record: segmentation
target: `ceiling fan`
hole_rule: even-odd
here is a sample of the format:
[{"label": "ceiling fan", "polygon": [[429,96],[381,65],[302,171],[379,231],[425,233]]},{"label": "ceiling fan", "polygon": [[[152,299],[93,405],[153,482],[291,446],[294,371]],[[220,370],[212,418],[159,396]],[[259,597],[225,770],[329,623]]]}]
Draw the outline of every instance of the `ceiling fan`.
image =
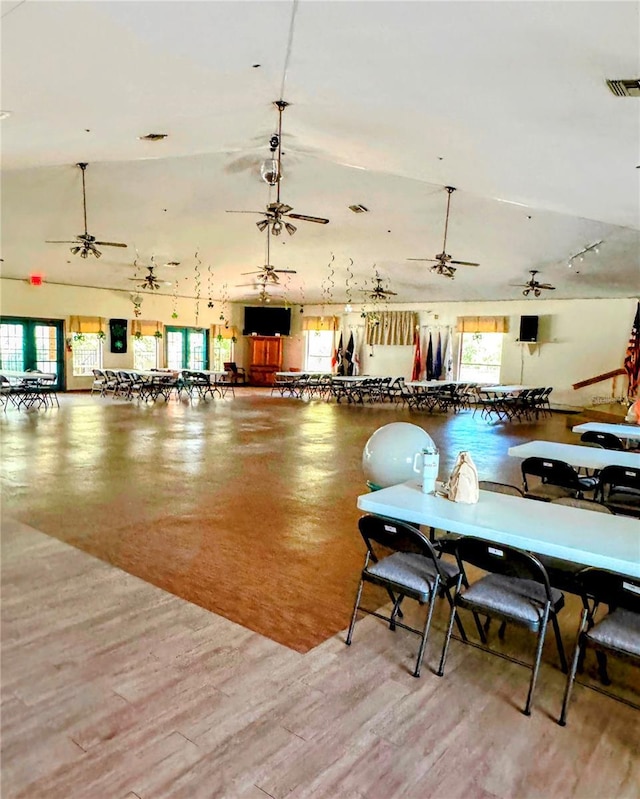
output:
[{"label": "ceiling fan", "polygon": [[530,270],[531,278],[524,284],[510,284],[514,286],[524,287],[523,295],[528,296],[532,292],[535,297],[539,297],[541,293],[541,290],[555,290],[555,287],[547,283],[541,283],[536,280],[536,275],[539,273],[538,270]]},{"label": "ceiling fan", "polygon": [[464,266],[479,267],[478,263],[455,260],[446,252],[446,247],[448,228],[450,209],[451,195],[456,189],[450,186],[446,186],[445,189],[448,193],[442,252],[433,258],[409,258],[406,260],[417,261],[423,261],[436,262],[430,271],[443,276],[453,279],[456,271],[456,266],[462,265]]},{"label": "ceiling fan", "polygon": [[74,245],[70,250],[73,255],[77,254],[86,259],[91,252],[96,258],[100,258],[102,253],[98,250],[96,245],[126,248],[128,244],[114,242],[96,241],[96,238],[88,233],[87,226],[85,172],[88,164],[83,162],[75,164],[81,169],[82,177],[83,208],[84,222],[84,233],[76,235],[76,241],[53,241],[49,240],[45,243],[69,243]]},{"label": "ceiling fan", "polygon": [[382,278],[376,273],[375,280],[375,285],[370,289],[360,289],[360,291],[366,294],[368,298],[374,301],[385,300],[392,296],[397,296],[397,293],[384,287]]},{"label": "ceiling fan", "polygon": [[156,265],[153,263],[146,267],[148,274],[140,278],[136,277],[130,278],[128,280],[137,281],[140,289],[148,289],[154,291],[160,289],[161,284],[154,272]]},{"label": "ceiling fan", "polygon": [[227,211],[227,213],[240,213],[259,214],[266,217],[255,224],[261,232],[268,228],[273,235],[279,236],[284,228],[290,236],[296,232],[297,226],[286,220],[293,219],[321,224],[329,224],[329,219],[301,214],[291,213],[293,207],[282,202],[280,198],[280,184],[282,177],[282,113],[289,103],[283,100],[274,101],[279,113],[278,132],[271,137],[270,142],[271,157],[262,164],[261,171],[262,178],[271,186],[277,186],[276,201],[268,203],[265,211]]},{"label": "ceiling fan", "polygon": [[256,281],[264,282],[265,286],[269,282],[275,285],[279,285],[279,274],[297,274],[296,270],[286,269],[278,269],[269,264],[270,258],[270,237],[271,233],[268,229],[267,232],[266,263],[255,271],[243,273],[241,275],[258,275]]}]

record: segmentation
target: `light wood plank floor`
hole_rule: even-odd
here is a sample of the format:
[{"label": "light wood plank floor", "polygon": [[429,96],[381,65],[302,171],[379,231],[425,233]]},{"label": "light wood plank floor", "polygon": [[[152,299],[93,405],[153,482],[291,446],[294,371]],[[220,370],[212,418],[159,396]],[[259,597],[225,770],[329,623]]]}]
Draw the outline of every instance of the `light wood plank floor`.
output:
[{"label": "light wood plank floor", "polygon": [[[438,678],[426,666],[419,681],[409,675],[418,639],[403,632],[391,633],[382,623],[370,617],[358,623],[353,646],[346,648],[342,632],[303,654],[160,589],[21,523],[4,519],[2,559],[2,799],[285,799],[511,799],[518,797],[619,799],[639,796],[640,772],[637,711],[579,686],[566,729],[555,724],[564,684],[552,646],[546,648],[537,703],[530,719],[521,714],[528,675],[522,668],[454,641],[445,679]],[[426,661],[435,664],[442,638],[443,614],[439,611]],[[520,639],[508,629],[508,646],[519,649]],[[615,671],[615,678],[631,679],[628,673]]]}]

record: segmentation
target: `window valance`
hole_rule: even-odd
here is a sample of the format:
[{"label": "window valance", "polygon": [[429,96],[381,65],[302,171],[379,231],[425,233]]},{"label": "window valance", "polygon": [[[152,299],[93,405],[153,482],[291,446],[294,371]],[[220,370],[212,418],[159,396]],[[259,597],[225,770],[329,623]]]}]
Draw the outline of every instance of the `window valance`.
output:
[{"label": "window valance", "polygon": [[368,345],[413,345],[415,332],[418,322],[418,316],[416,312],[408,311],[375,311],[367,313],[365,336]]},{"label": "window valance", "polygon": [[69,331],[72,333],[79,333],[88,334],[103,333],[105,329],[105,321],[102,317],[84,316],[71,316],[69,323]]},{"label": "window valance", "polygon": [[225,324],[211,325],[211,334],[214,341],[220,337],[225,340],[231,340],[236,341],[238,336],[237,330],[235,326],[225,326]]},{"label": "window valance", "polygon": [[473,317],[459,317],[457,324],[457,332],[462,333],[503,333],[508,332],[508,318],[503,316],[475,316]]},{"label": "window valance", "polygon": [[158,334],[162,334],[163,330],[163,326],[161,322],[148,320],[136,320],[131,320],[131,335],[154,336]]},{"label": "window valance", "polygon": [[332,316],[324,316],[320,317],[312,316],[310,317],[304,317],[302,327],[303,331],[335,331],[339,329],[339,321],[338,317]]}]

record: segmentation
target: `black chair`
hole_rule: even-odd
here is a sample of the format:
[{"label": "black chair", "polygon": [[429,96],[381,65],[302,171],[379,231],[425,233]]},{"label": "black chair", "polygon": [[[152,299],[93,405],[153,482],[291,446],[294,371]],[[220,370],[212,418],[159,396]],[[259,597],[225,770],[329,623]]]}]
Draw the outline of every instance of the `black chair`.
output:
[{"label": "black chair", "polygon": [[[378,617],[389,623],[392,632],[398,627],[417,634],[421,640],[413,676],[419,677],[437,594],[444,594],[452,605],[451,588],[456,585],[460,575],[458,565],[439,559],[437,550],[417,528],[402,522],[366,514],[359,521],[359,529],[367,548],[364,565],[357,591],[351,620],[346,640],[347,645],[351,644],[358,611]],[[362,607],[360,603],[365,582],[380,586],[386,590],[394,605],[389,616]],[[400,605],[406,596],[422,604],[429,603],[428,613],[422,630],[403,624],[398,619],[403,616]],[[460,622],[459,629],[462,638],[466,640],[464,629]],[[380,549],[393,550],[392,554],[383,555]]]},{"label": "black chair", "polygon": [[[525,497],[547,501],[565,496],[570,496],[582,498],[585,492],[595,492],[599,485],[599,478],[595,476],[580,475],[570,464],[555,459],[538,457],[529,457],[524,460],[521,466]],[[530,486],[528,476],[538,477],[541,481],[536,485]]]},{"label": "black chair", "polygon": [[611,465],[602,469],[599,476],[600,485],[599,490],[599,500],[608,508],[617,514],[640,516],[640,468]]},{"label": "black chair", "polygon": [[235,385],[245,385],[247,381],[246,378],[246,374],[244,368],[237,366],[235,362],[223,362],[223,369],[229,373],[231,382]]},{"label": "black chair", "polygon": [[581,442],[600,445],[602,448],[612,450],[624,450],[624,446],[622,440],[616,436],[610,433],[593,431],[587,431],[581,435]]},{"label": "black chair", "polygon": [[[582,661],[587,648],[595,649],[598,659],[601,680],[604,685],[610,685],[606,664],[606,654],[612,654],[636,665],[640,665],[640,580],[630,578],[599,569],[586,569],[579,575],[583,607],[571,668],[568,676],[559,724],[565,726],[578,664]],[[608,613],[596,621],[598,610],[602,604],[608,605]],[[598,688],[599,693],[618,699],[614,694]]]},{"label": "black chair", "polygon": [[482,490],[492,491],[498,493],[520,497],[524,497],[523,492],[518,487],[508,484],[492,481],[483,480],[479,482],[479,488]]},{"label": "black chair", "polygon": [[[471,537],[466,537],[458,540],[455,551],[460,571],[438,672],[439,676],[443,675],[454,623],[460,608],[526,628],[538,634],[536,651],[524,714],[530,715],[548,621],[551,618],[563,672],[568,670],[557,619],[557,615],[564,606],[564,594],[550,586],[546,571],[538,559],[530,553],[502,545],[495,544]],[[489,573],[463,590],[461,578],[466,562]],[[482,631],[481,637],[482,643],[486,643],[486,637]],[[482,647],[486,651],[498,655],[489,648]]]}]

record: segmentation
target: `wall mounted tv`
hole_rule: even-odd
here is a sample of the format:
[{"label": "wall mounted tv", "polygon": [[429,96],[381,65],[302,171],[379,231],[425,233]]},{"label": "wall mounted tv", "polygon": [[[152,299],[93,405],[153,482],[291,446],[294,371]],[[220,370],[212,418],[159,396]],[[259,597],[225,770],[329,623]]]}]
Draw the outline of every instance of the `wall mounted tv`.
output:
[{"label": "wall mounted tv", "polygon": [[291,308],[283,308],[255,306],[245,306],[243,335],[250,335],[254,334],[264,336],[270,336],[279,335],[284,336],[289,335],[291,323]]}]

